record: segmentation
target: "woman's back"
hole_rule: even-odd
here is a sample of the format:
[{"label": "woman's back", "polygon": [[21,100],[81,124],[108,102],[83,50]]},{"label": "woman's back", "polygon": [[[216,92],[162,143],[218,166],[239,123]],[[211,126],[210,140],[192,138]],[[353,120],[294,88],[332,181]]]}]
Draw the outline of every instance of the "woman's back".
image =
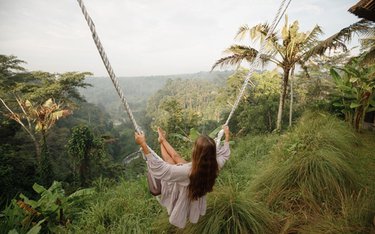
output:
[{"label": "woman's back", "polygon": [[[186,224],[187,218],[192,223],[198,222],[200,216],[206,214],[206,195],[202,196],[197,199],[193,200],[189,198],[189,189],[190,179],[189,177],[192,170],[192,163],[179,164],[173,165],[162,160],[156,155],[147,155],[147,163],[150,174],[155,178],[161,180],[161,184],[162,190],[159,202],[166,207],[170,217],[169,219],[170,223],[180,228],[184,228]],[[223,146],[220,146],[216,149],[217,163],[220,169],[225,163],[229,158],[230,154],[229,143],[225,142]]]}]

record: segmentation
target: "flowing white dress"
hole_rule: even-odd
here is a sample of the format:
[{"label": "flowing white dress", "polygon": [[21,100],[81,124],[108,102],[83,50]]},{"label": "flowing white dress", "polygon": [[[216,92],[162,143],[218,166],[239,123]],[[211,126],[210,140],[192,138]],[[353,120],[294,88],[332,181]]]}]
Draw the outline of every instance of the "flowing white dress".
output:
[{"label": "flowing white dress", "polygon": [[[180,228],[184,228],[188,218],[191,223],[197,223],[201,215],[205,215],[206,211],[206,196],[203,196],[196,200],[192,201],[188,198],[188,186],[190,182],[189,177],[192,165],[190,161],[190,163],[172,165],[164,161],[153,152],[146,155],[148,169],[152,177],[161,180],[161,184],[162,188],[160,198],[159,200],[160,204],[167,208],[170,223]],[[227,142],[217,148],[217,161],[220,170],[224,166],[225,162],[229,159],[230,153],[229,143]]]}]

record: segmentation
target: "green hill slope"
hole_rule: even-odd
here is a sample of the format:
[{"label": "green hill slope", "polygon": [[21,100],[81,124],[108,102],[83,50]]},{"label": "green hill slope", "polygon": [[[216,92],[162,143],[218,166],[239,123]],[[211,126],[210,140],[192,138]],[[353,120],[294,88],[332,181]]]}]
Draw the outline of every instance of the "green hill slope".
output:
[{"label": "green hill slope", "polygon": [[214,191],[208,195],[208,205],[207,214],[201,218],[198,224],[193,225],[189,224],[184,230],[179,230],[170,225],[165,211],[147,191],[145,176],[133,181],[124,181],[114,186],[99,186],[98,193],[89,203],[79,220],[74,220],[70,230],[79,233],[197,233],[367,233],[374,229],[372,222],[375,208],[375,186],[373,182],[375,178],[375,159],[373,150],[375,146],[375,133],[356,134],[342,122],[327,114],[321,113],[306,113],[292,130],[281,136],[277,135],[247,136],[241,139],[237,139],[230,160],[221,173],[215,186]]}]

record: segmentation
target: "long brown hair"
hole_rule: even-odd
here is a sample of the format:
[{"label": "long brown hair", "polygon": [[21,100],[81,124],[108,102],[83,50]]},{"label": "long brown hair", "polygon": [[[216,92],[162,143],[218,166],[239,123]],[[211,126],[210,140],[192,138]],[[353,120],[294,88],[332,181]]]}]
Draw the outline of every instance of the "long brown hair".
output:
[{"label": "long brown hair", "polygon": [[204,195],[208,192],[212,191],[216,178],[218,174],[218,166],[216,158],[216,148],[215,143],[213,139],[205,135],[201,135],[195,142],[195,144],[192,155],[192,170],[190,176],[190,183],[188,188],[189,190],[189,195],[190,200],[196,200]]}]

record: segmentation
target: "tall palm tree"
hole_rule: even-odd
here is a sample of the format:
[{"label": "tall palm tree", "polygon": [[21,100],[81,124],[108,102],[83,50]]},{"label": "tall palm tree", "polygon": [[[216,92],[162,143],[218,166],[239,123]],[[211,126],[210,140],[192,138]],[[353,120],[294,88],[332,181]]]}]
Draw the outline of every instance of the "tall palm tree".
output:
[{"label": "tall palm tree", "polygon": [[[327,49],[332,49],[341,48],[345,50],[347,49],[344,43],[334,37],[327,41],[319,41],[318,36],[322,34],[322,29],[317,24],[310,32],[299,32],[299,25],[298,21],[295,21],[291,24],[288,23],[288,18],[286,15],[285,19],[285,23],[279,35],[275,33],[271,35],[266,45],[266,51],[260,57],[263,63],[270,62],[281,68],[283,72],[278,112],[276,129],[281,130],[282,116],[285,104],[290,73],[296,65],[300,65],[306,71],[305,63],[313,56],[317,54],[324,54]],[[250,63],[254,60],[259,51],[254,48],[249,46],[237,45],[232,45],[224,52],[229,53],[229,56],[221,58],[213,65],[212,70],[218,66],[222,67],[229,65],[240,65],[245,60]],[[264,40],[270,27],[266,24],[259,24],[251,28],[246,25],[241,27],[237,33],[236,38],[242,40],[247,35],[249,35],[251,40],[255,42]]]}]

